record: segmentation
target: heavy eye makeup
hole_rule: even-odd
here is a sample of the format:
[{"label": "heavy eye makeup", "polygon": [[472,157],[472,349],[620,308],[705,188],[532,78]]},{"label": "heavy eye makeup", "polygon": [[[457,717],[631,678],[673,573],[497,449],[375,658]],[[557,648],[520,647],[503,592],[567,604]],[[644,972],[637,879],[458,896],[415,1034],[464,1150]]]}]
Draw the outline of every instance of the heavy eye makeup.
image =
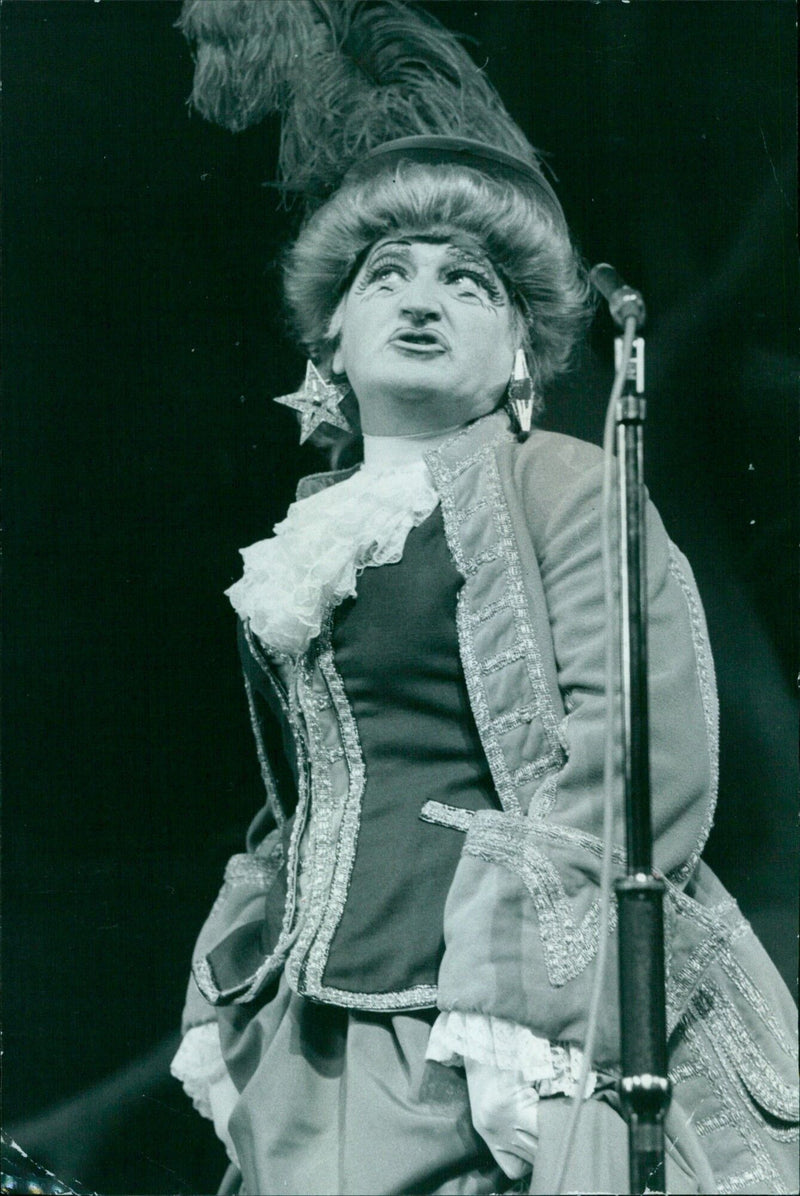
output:
[{"label": "heavy eye makeup", "polygon": [[394,274],[404,279],[408,271],[408,259],[395,252],[388,251],[378,254],[365,265],[361,278],[356,285],[356,291],[365,291],[372,283],[390,281]]},{"label": "heavy eye makeup", "polygon": [[[505,306],[506,295],[492,267],[483,257],[457,246],[451,246],[439,270],[439,278],[461,298],[487,300],[493,306]],[[392,287],[396,282],[405,280],[413,271],[413,260],[410,252],[396,245],[378,247],[364,265],[354,288],[357,293],[362,294],[374,285]]]},{"label": "heavy eye makeup", "polygon": [[460,280],[464,280],[462,284],[467,295],[478,289],[485,294],[494,306],[503,306],[505,302],[505,295],[493,271],[483,260],[465,252],[455,251],[448,255],[448,262],[444,270],[445,280],[458,286]]}]

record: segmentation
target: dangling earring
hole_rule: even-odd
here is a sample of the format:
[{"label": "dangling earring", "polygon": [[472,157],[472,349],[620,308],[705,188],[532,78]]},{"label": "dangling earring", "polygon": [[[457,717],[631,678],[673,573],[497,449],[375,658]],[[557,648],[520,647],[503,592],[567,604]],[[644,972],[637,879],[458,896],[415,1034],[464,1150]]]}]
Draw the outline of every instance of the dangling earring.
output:
[{"label": "dangling earring", "polygon": [[311,360],[308,360],[305,377],[302,387],[293,393],[276,397],[274,401],[287,406],[299,412],[301,419],[300,445],[304,443],[321,423],[327,423],[348,432],[354,431],[339,408],[344,399],[351,393],[350,385],[334,383],[325,379]]},{"label": "dangling earring", "polygon": [[512,373],[507,390],[507,401],[509,412],[516,426],[519,440],[525,440],[531,431],[533,413],[536,401],[536,392],[528,368],[525,351],[521,348],[516,351]]}]

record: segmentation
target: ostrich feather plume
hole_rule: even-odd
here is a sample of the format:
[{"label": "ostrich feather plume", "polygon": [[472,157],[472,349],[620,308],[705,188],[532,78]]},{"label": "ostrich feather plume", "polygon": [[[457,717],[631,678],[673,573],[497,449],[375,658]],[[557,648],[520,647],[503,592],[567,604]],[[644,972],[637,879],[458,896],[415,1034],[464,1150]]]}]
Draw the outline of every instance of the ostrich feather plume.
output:
[{"label": "ostrich feather plume", "polygon": [[506,111],[495,89],[453,35],[425,11],[412,8],[397,0],[185,0],[179,25],[194,49],[196,64],[192,102],[204,117],[237,132],[278,111],[282,119],[278,173],[286,190],[302,192],[311,203],[335,190],[350,165],[380,145],[399,137],[435,134],[471,138],[496,146],[538,167],[538,155]]}]

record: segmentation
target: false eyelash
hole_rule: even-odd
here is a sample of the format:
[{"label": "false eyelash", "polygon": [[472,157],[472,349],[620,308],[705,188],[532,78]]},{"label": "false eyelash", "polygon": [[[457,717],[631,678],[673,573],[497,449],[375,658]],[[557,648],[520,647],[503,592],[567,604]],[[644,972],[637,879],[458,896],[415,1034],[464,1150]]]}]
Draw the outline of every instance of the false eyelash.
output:
[{"label": "false eyelash", "polygon": [[388,254],[377,258],[367,266],[361,279],[356,286],[357,293],[361,293],[376,280],[381,271],[392,268],[404,271],[407,267],[407,263],[394,255]]},{"label": "false eyelash", "polygon": [[448,271],[448,277],[465,276],[470,278],[485,291],[492,302],[497,303],[502,302],[502,294],[499,289],[495,286],[489,277],[478,270],[471,269],[457,265]]},{"label": "false eyelash", "polygon": [[375,277],[382,271],[388,269],[396,269],[402,271],[407,270],[407,263],[395,256],[388,255],[377,259],[368,267],[367,276],[370,280]]},{"label": "false eyelash", "polygon": [[495,303],[501,302],[503,298],[502,290],[496,285],[493,275],[481,262],[476,260],[473,255],[456,251],[450,258],[450,268],[449,273],[463,273],[473,278],[485,289],[491,300]]}]

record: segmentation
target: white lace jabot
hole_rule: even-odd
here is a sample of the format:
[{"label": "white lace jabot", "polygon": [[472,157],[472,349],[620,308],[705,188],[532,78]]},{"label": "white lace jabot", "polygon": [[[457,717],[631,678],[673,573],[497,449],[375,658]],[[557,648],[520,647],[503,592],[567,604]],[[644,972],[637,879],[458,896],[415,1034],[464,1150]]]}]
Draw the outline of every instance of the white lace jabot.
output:
[{"label": "white lace jabot", "polygon": [[364,437],[365,462],[352,477],[291,504],[284,520],[275,526],[273,536],[240,551],[244,561],[244,577],[225,592],[239,615],[249,620],[251,629],[271,652],[297,657],[319,633],[326,611],[356,593],[356,578],[364,568],[400,561],[408,532],[431,514],[439,500],[423,455],[451,436],[453,429],[443,433],[418,437]]}]

